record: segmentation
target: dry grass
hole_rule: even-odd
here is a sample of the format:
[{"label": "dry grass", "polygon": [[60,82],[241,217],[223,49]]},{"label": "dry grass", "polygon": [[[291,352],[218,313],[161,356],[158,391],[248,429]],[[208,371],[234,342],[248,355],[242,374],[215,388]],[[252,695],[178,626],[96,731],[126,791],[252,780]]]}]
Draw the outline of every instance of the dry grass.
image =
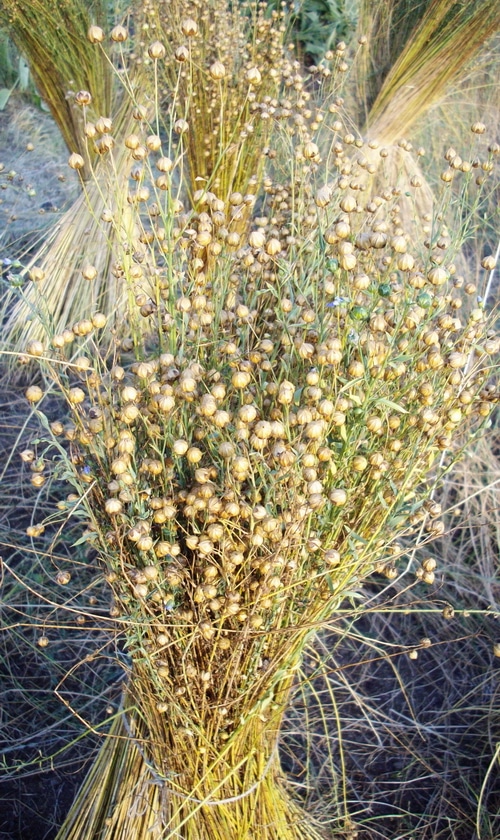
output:
[{"label": "dry grass", "polygon": [[409,132],[431,105],[440,100],[448,87],[457,80],[500,25],[500,12],[496,3],[489,0],[458,6],[450,0],[436,0],[412,5],[396,0],[397,2],[362,5],[359,26],[371,46],[358,62],[358,78],[361,100],[365,105],[366,123],[369,134],[384,143],[392,143]]}]

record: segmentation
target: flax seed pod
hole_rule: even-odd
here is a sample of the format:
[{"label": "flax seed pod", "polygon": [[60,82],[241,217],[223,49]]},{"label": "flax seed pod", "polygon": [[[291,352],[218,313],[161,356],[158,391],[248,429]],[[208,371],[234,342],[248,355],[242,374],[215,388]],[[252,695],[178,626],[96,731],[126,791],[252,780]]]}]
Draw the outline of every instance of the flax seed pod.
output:
[{"label": "flax seed pod", "polygon": [[192,446],[188,448],[186,453],[186,457],[189,463],[196,464],[200,462],[203,456],[202,451],[198,447]]},{"label": "flax seed pod", "polygon": [[329,494],[329,498],[332,503],[336,506],[342,506],[346,504],[347,500],[347,495],[346,490],[339,488],[332,490]]},{"label": "flax seed pod", "polygon": [[114,516],[122,512],[123,508],[122,502],[114,498],[112,498],[105,501],[105,508],[107,515]]},{"label": "flax seed pod", "polygon": [[382,432],[383,426],[383,422],[381,418],[376,415],[370,415],[365,422],[367,429],[373,433],[378,434]]},{"label": "flax seed pod", "polygon": [[43,356],[44,350],[42,342],[38,340],[30,340],[26,346],[26,352],[30,355],[35,357],[39,357]]},{"label": "flax seed pod", "polygon": [[404,272],[413,270],[415,265],[415,261],[413,257],[408,253],[404,253],[398,258],[397,262],[397,266],[399,270]]},{"label": "flax seed pod", "polygon": [[314,199],[316,204],[320,208],[325,208],[331,202],[332,196],[332,190],[327,184],[318,190]]},{"label": "flax seed pod", "polygon": [[249,84],[250,85],[255,87],[259,86],[262,82],[262,77],[260,71],[255,67],[251,67],[246,73],[246,79]]},{"label": "flax seed pod", "polygon": [[265,235],[262,231],[258,230],[257,231],[253,231],[249,234],[248,241],[250,246],[255,249],[259,249],[263,247],[265,243],[266,239]]},{"label": "flax seed pod", "polygon": [[28,387],[25,392],[25,395],[29,402],[34,404],[38,402],[43,398],[44,394],[42,390],[39,386],[34,385]]},{"label": "flax seed pod", "polygon": [[88,30],[87,35],[89,41],[94,44],[97,43],[103,43],[105,36],[104,32],[101,27],[95,25],[91,25]]},{"label": "flax seed pod", "polygon": [[442,285],[448,281],[449,277],[449,273],[439,266],[436,266],[430,270],[427,274],[427,278],[432,285],[438,286]]},{"label": "flax seed pod", "polygon": [[75,170],[79,170],[83,168],[85,164],[83,157],[77,153],[72,153],[68,160],[68,164],[71,168]]},{"label": "flax seed pod", "polygon": [[155,60],[160,60],[165,58],[166,52],[165,46],[159,41],[154,41],[148,48],[148,54],[151,59]]},{"label": "flax seed pod", "polygon": [[226,69],[224,65],[221,61],[217,60],[209,67],[209,74],[213,80],[218,81],[222,80],[226,75]]},{"label": "flax seed pod", "polygon": [[303,151],[303,155],[306,160],[313,160],[319,158],[319,149],[317,145],[309,140],[304,146]]},{"label": "flax seed pod", "polygon": [[122,43],[127,40],[128,36],[128,32],[126,28],[121,25],[116,25],[111,31],[110,36],[111,40],[118,43]]},{"label": "flax seed pod", "polygon": [[237,371],[231,376],[231,381],[233,385],[236,389],[242,390],[246,388],[249,384],[251,380],[250,374],[245,371]]},{"label": "flax seed pod", "polygon": [[195,36],[198,32],[198,25],[194,19],[190,18],[187,18],[181,21],[181,31],[185,36],[190,38]]},{"label": "flax seed pod", "polygon": [[324,557],[325,563],[330,566],[335,566],[339,565],[341,558],[339,551],[335,549],[330,549],[325,552]]},{"label": "flax seed pod", "polygon": [[268,240],[265,246],[266,253],[271,256],[275,256],[279,254],[281,250],[281,244],[278,238],[272,238]]}]

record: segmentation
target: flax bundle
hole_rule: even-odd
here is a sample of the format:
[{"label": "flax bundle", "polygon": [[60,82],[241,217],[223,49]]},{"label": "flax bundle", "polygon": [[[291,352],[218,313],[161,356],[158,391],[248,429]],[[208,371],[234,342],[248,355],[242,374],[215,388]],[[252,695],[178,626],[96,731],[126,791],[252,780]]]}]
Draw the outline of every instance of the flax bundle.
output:
[{"label": "flax bundle", "polygon": [[[326,836],[288,793],[279,765],[279,729],[305,645],[346,596],[373,572],[394,580],[404,537],[423,545],[444,529],[430,491],[464,446],[465,436],[485,424],[498,392],[487,382],[498,345],[483,308],[473,307],[460,319],[461,291],[472,296],[477,289],[455,274],[452,240],[444,240],[441,221],[424,232],[428,242],[411,240],[403,226],[397,191],[389,182],[380,194],[363,201],[363,143],[348,132],[332,99],[314,104],[296,73],[292,92],[274,107],[273,154],[262,150],[266,168],[261,195],[230,193],[228,202],[211,189],[199,189],[190,201],[184,166],[188,145],[177,107],[186,108],[183,99],[172,104],[165,127],[144,118],[123,144],[145,151],[128,195],[126,224],[117,211],[109,222],[123,231],[112,272],[122,280],[129,299],[128,334],[103,354],[99,336],[107,317],[95,309],[65,333],[28,344],[27,355],[38,359],[71,410],[71,424],[54,419],[51,430],[72,442],[69,461],[114,600],[111,613],[121,623],[129,661],[122,711],[59,837],[158,838],[316,838]],[[122,193],[121,173],[109,155],[99,169],[108,190]],[[249,207],[248,235],[237,231],[229,207]],[[269,102],[255,91],[254,126],[269,118]],[[434,582],[434,564],[428,558],[417,573],[422,582]],[[34,384],[25,393],[34,406],[43,407],[44,392]],[[165,54],[156,41],[148,50],[156,63]],[[330,154],[322,160],[323,136],[331,138]]]}]

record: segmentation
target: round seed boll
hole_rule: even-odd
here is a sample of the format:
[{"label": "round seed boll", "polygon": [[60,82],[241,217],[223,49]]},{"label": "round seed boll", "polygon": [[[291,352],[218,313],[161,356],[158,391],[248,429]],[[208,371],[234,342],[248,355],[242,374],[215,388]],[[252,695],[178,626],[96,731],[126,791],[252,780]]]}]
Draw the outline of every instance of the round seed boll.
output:
[{"label": "round seed boll", "polygon": [[34,404],[38,402],[43,398],[44,394],[42,390],[39,386],[33,385],[29,386],[25,392],[25,395],[29,402]]},{"label": "round seed boll", "polygon": [[432,285],[438,286],[442,285],[448,281],[449,277],[449,273],[438,265],[430,270],[427,274],[427,278]]},{"label": "round seed boll", "polygon": [[221,61],[217,60],[210,66],[209,70],[209,74],[213,80],[219,81],[224,78],[226,74],[226,69],[224,65]]},{"label": "round seed boll", "polygon": [[111,30],[110,37],[112,41],[119,43],[123,43],[128,37],[128,32],[126,28],[121,25],[117,25]]},{"label": "round seed boll", "polygon": [[166,49],[163,43],[159,41],[154,41],[148,48],[148,54],[151,59],[156,60],[160,60],[165,58],[166,53]]},{"label": "round seed boll", "polygon": [[304,431],[307,438],[311,440],[320,440],[324,436],[325,428],[325,424],[323,420],[316,420],[318,421],[313,421],[307,424]]},{"label": "round seed boll", "polygon": [[319,157],[319,148],[314,142],[310,141],[305,144],[303,150],[303,155],[306,160],[312,160]]},{"label": "round seed boll", "polygon": [[43,356],[44,348],[42,342],[38,340],[32,340],[28,342],[26,347],[26,351],[29,355],[37,357]]},{"label": "round seed boll", "polygon": [[[44,533],[45,529],[44,525],[35,525],[29,526],[26,530],[27,535],[32,538],[40,536]],[[66,506],[63,508],[66,509]]]},{"label": "round seed boll", "polygon": [[259,86],[262,82],[262,77],[260,72],[257,67],[252,67],[247,71],[246,75],[246,79],[248,83],[252,86]]},{"label": "round seed boll", "polygon": [[111,471],[116,475],[122,475],[126,473],[128,469],[129,463],[125,458],[117,458],[112,461],[111,466]]},{"label": "round seed boll", "polygon": [[412,271],[415,265],[415,261],[413,257],[409,254],[405,253],[398,258],[397,262],[397,266],[400,271]]},{"label": "round seed boll", "polygon": [[484,134],[486,130],[486,125],[483,123],[478,121],[478,122],[473,123],[471,127],[471,131],[476,134]]},{"label": "round seed boll", "polygon": [[463,368],[467,364],[468,358],[465,353],[457,352],[452,352],[448,358],[448,364],[451,368],[456,369]]},{"label": "round seed boll", "polygon": [[342,506],[346,504],[347,500],[347,494],[345,490],[340,488],[338,488],[331,491],[329,495],[329,498],[332,503],[337,506]]},{"label": "round seed boll", "polygon": [[85,399],[86,396],[84,391],[80,387],[71,388],[68,394],[68,401],[73,405],[81,404]]},{"label": "round seed boll", "polygon": [[245,371],[236,371],[232,376],[231,381],[234,387],[241,390],[246,388],[249,384],[251,380],[250,374]]},{"label": "round seed boll", "polygon": [[71,168],[75,170],[79,170],[83,168],[85,164],[83,157],[77,153],[72,153],[68,160],[68,164]]},{"label": "round seed boll", "polygon": [[93,326],[97,329],[101,329],[105,327],[107,322],[107,318],[105,314],[100,312],[95,312],[91,318]]},{"label": "round seed boll", "polygon": [[494,257],[490,255],[486,257],[481,260],[481,265],[484,269],[488,271],[492,271],[494,270],[496,266],[496,262]]},{"label": "round seed boll", "polygon": [[28,273],[30,278],[34,282],[39,282],[45,279],[45,272],[41,268],[37,267],[32,267]]},{"label": "round seed boll", "polygon": [[437,566],[437,562],[436,562],[435,558],[429,557],[422,561],[422,568],[426,571],[430,572],[435,570]]},{"label": "round seed boll", "polygon": [[198,32],[198,25],[194,19],[190,18],[185,18],[181,23],[181,30],[183,34],[187,37],[194,37]]},{"label": "round seed boll", "polygon": [[202,451],[197,447],[189,447],[186,453],[186,457],[189,462],[194,464],[200,462],[203,456]]},{"label": "round seed boll", "polygon": [[259,249],[263,247],[265,243],[266,239],[265,235],[262,231],[258,230],[259,231],[252,231],[249,235],[248,241],[250,246],[255,249]]},{"label": "round seed boll", "polygon": [[109,134],[111,131],[113,126],[111,118],[100,116],[94,125],[98,133],[103,134]]},{"label": "round seed boll", "polygon": [[353,469],[359,472],[363,471],[367,468],[368,464],[367,459],[363,456],[356,456],[353,458],[352,465]]},{"label": "round seed boll", "polygon": [[383,428],[383,422],[381,418],[376,415],[370,415],[366,420],[365,424],[368,430],[373,433],[377,434],[381,432]]},{"label": "round seed boll", "polygon": [[83,107],[91,104],[92,100],[92,97],[89,91],[85,90],[79,90],[75,95],[75,103],[81,107]]},{"label": "round seed boll", "polygon": [[177,134],[182,134],[186,132],[189,128],[189,126],[188,122],[184,119],[179,119],[175,121],[174,125],[174,129]]},{"label": "round seed boll", "polygon": [[105,35],[101,27],[95,25],[91,25],[88,30],[87,33],[88,40],[93,44],[98,43],[103,43]]},{"label": "round seed boll", "polygon": [[127,148],[133,151],[139,148],[141,144],[139,137],[136,134],[132,133],[125,138],[124,143]]},{"label": "round seed boll", "polygon": [[112,516],[121,513],[123,509],[123,505],[121,501],[115,498],[112,498],[105,501],[105,509],[107,514]]},{"label": "round seed boll", "polygon": [[324,559],[327,564],[331,566],[336,566],[340,563],[341,557],[340,553],[334,549],[328,549],[324,555]]}]

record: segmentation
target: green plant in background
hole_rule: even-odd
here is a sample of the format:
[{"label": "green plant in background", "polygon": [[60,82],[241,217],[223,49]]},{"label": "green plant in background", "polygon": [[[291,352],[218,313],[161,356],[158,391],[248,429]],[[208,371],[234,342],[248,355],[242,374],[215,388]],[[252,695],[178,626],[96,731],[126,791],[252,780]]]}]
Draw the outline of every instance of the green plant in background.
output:
[{"label": "green plant in background", "polygon": [[0,84],[2,88],[11,87],[16,83],[17,79],[16,55],[14,51],[10,40],[5,32],[0,30]]},{"label": "green plant in background", "polygon": [[29,68],[25,60],[14,50],[11,42],[6,33],[0,30],[0,111],[4,110],[8,102],[13,91],[17,88],[24,93],[31,89]]},{"label": "green plant in background", "polygon": [[301,54],[310,60],[317,61],[323,58],[326,51],[331,49],[337,41],[343,40],[350,41],[356,30],[358,7],[356,0],[302,0],[293,4],[290,14],[291,35],[298,46]]}]

